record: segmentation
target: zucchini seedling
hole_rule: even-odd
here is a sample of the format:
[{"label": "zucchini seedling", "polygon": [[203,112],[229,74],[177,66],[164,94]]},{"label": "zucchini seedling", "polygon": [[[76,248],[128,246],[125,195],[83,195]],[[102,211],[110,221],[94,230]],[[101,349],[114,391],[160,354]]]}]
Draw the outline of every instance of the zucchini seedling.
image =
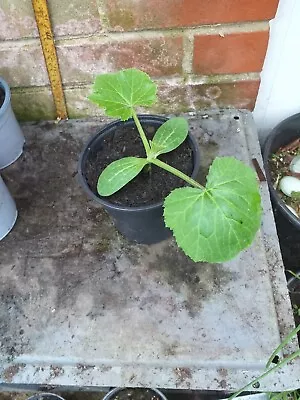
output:
[{"label": "zucchini seedling", "polygon": [[126,69],[118,72],[98,75],[93,86],[93,92],[88,98],[106,111],[106,115],[119,118],[124,121],[133,118],[145,149],[146,157],[142,158],[134,157],[125,157],[113,162],[104,169],[98,180],[97,189],[100,196],[110,196],[119,190],[132,180],[143,170],[145,166],[153,164],[184,180],[189,186],[181,187],[173,190],[164,200],[164,224],[172,230],[178,245],[193,261],[222,262],[229,260],[251,244],[261,223],[261,200],[256,175],[252,169],[233,157],[216,157],[210,167],[205,186],[204,186],[160,159],[161,154],[170,152],[180,146],[185,140],[188,134],[188,124],[186,120],[180,117],[172,118],[159,127],[151,141],[148,140],[137,115],[136,106],[150,106],[155,102],[157,87],[147,74],[137,69]]}]

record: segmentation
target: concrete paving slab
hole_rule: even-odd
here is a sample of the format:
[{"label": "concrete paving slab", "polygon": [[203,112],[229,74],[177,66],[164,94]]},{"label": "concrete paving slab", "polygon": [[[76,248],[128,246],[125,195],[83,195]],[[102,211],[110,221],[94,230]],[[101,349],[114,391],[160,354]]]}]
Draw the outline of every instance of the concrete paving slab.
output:
[{"label": "concrete paving slab", "polygon": [[[24,156],[2,173],[16,200],[19,211],[18,221],[13,231],[0,244],[0,346],[1,350],[0,385],[35,385],[87,387],[131,386],[232,391],[239,388],[261,373],[270,354],[293,327],[293,319],[266,181],[261,183],[264,213],[262,228],[252,246],[230,262],[222,264],[193,263],[176,246],[173,239],[151,246],[131,244],[118,233],[106,213],[86,197],[76,178],[77,160],[84,143],[106,123],[106,119],[24,124],[23,128],[27,141]],[[188,115],[192,133],[198,138],[202,156],[202,175],[216,155],[233,155],[250,165],[253,157],[262,165],[257,135],[251,114],[246,111],[227,110]],[[260,390],[278,390],[299,386],[300,362],[295,362],[261,382]],[[298,347],[295,342],[287,350],[287,354]]]}]

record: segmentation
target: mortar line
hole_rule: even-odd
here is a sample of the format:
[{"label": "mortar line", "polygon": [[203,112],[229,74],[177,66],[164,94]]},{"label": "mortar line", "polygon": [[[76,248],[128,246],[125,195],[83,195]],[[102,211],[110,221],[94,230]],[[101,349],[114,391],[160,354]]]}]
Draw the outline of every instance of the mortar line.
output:
[{"label": "mortar line", "polygon": [[182,66],[183,74],[191,74],[193,71],[193,61],[194,35],[188,31],[185,31],[183,35],[183,55]]},{"label": "mortar line", "polygon": [[[171,86],[186,86],[187,88],[191,86],[204,84],[231,83],[239,82],[244,81],[251,81],[260,79],[260,72],[249,72],[251,73],[235,74],[223,74],[210,76],[210,75],[197,76],[192,74],[189,75],[187,80],[185,77],[163,77],[155,78],[154,81],[158,84],[162,83]],[[42,85],[38,86],[11,87],[12,94],[32,93],[39,92],[45,90],[50,90],[50,85]],[[71,82],[63,85],[64,91],[68,90],[79,89],[90,89],[92,85],[92,81],[90,82],[73,83]]]},{"label": "mortar line", "polygon": [[109,31],[110,23],[109,25],[109,20],[107,16],[107,12],[106,7],[104,0],[96,0],[97,7],[99,16],[99,18],[102,30],[105,32]]},{"label": "mortar line", "polygon": [[[63,36],[55,38],[55,43],[59,45],[70,44],[85,44],[89,41],[92,43],[100,40],[104,42],[117,41],[123,42],[127,40],[135,40],[139,38],[144,39],[149,39],[165,37],[174,37],[182,35],[184,33],[192,35],[205,35],[214,34],[224,36],[231,33],[245,33],[250,32],[265,31],[269,31],[269,21],[259,21],[257,22],[249,22],[237,24],[218,24],[204,25],[196,27],[176,28],[164,29],[132,31],[122,32],[105,31],[95,34],[90,34],[78,36]],[[9,39],[0,43],[0,50],[3,49],[19,48],[25,45],[38,44],[39,42],[39,38],[23,38],[11,40]],[[101,2],[103,0],[96,0]]]}]

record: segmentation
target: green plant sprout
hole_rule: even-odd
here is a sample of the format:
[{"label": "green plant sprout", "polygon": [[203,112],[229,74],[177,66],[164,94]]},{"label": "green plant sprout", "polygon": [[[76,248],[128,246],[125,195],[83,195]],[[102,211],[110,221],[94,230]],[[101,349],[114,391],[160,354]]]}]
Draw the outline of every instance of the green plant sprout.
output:
[{"label": "green plant sprout", "polygon": [[[273,367],[270,368],[271,364],[272,364],[274,359],[292,339],[300,330],[300,324],[295,328],[290,333],[284,340],[275,350],[270,357],[266,365],[266,371],[258,377],[250,382],[242,388],[229,397],[228,400],[232,400],[240,395],[242,392],[250,390],[258,384],[260,383],[260,381],[275,371],[281,369],[285,365],[289,363],[300,356],[300,349],[294,352],[290,355],[288,357],[284,358]],[[275,395],[274,393],[270,394],[271,398]],[[286,392],[282,392],[278,394],[288,393]],[[294,394],[295,391],[289,391]]]},{"label": "green plant sprout", "polygon": [[178,245],[193,261],[222,262],[229,260],[251,244],[261,223],[261,200],[256,175],[252,169],[233,157],[217,157],[210,167],[205,187],[190,177],[168,164],[159,159],[159,155],[170,152],[180,146],[188,136],[188,124],[186,120],[180,117],[172,118],[159,127],[151,141],[147,137],[137,115],[136,106],[150,106],[155,102],[157,87],[147,74],[137,69],[126,69],[118,72],[98,75],[93,86],[93,91],[89,99],[104,109],[108,116],[117,117],[124,121],[133,118],[145,150],[146,158],[126,157],[113,162],[104,169],[98,179],[97,190],[100,196],[110,196],[119,190],[132,180],[148,165],[154,165],[165,170],[186,182],[189,186],[174,189],[164,200],[164,215],[165,225],[172,230]]},{"label": "green plant sprout", "polygon": [[[289,363],[300,356],[300,349],[294,352],[287,357],[279,361],[278,353],[282,351],[286,345],[290,343],[293,338],[300,332],[300,324],[290,332],[290,333],[274,351],[269,358],[266,367],[267,371],[266,371],[261,375],[257,378],[253,380],[241,389],[236,392],[227,399],[232,400],[237,397],[243,392],[249,390],[260,382],[264,378],[273,372],[281,368],[288,363]],[[294,390],[281,392],[277,393],[268,393],[270,400],[300,400],[300,394],[299,390]],[[300,274],[296,274],[292,271],[288,270],[295,278],[300,279]],[[278,363],[274,367],[270,368],[276,357],[278,357]]]}]

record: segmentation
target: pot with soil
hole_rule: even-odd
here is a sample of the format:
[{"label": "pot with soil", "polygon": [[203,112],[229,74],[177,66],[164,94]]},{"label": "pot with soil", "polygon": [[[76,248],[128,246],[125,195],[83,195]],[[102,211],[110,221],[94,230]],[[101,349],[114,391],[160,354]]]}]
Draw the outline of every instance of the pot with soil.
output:
[{"label": "pot with soil", "polygon": [[[171,236],[171,231],[165,226],[163,218],[163,201],[167,194],[177,187],[183,186],[184,182],[175,176],[161,170],[156,166],[152,166],[151,171],[144,170],[134,180],[107,199],[98,194],[97,185],[99,174],[112,162],[124,157],[134,156],[139,157],[146,156],[133,119],[124,122],[118,120],[106,126],[94,137],[88,142],[80,158],[78,171],[81,184],[89,196],[102,205],[113,218],[117,228],[127,239],[138,243],[149,244],[157,243]],[[190,134],[180,148],[164,155],[161,159],[176,167],[180,167],[182,171],[195,179],[199,169],[199,151],[194,137]],[[139,120],[150,141],[157,130],[168,118],[151,115],[140,115]]]},{"label": "pot with soil", "polygon": [[17,211],[15,203],[6,186],[3,180],[0,175],[0,241],[10,232],[14,225],[16,221],[17,217]]},{"label": "pot with soil", "polygon": [[108,392],[103,399],[104,400],[167,400],[163,393],[156,389],[140,388],[115,388]]},{"label": "pot with soil", "polygon": [[269,137],[268,137],[264,146],[263,155],[266,174],[270,192],[275,208],[279,210],[287,220],[291,222],[297,229],[300,229],[300,147],[300,113],[288,118],[275,127]]},{"label": "pot with soil", "polygon": [[122,119],[105,127],[86,146],[79,160],[79,178],[83,187],[93,199],[102,204],[115,220],[117,228],[131,241],[148,244],[159,242],[170,235],[168,228],[172,230],[178,245],[193,261],[222,262],[229,260],[251,244],[260,226],[261,218],[261,201],[257,177],[253,169],[233,157],[217,157],[210,167],[204,186],[195,180],[199,165],[199,152],[195,139],[189,133],[188,122],[184,117],[164,118],[156,116],[137,115],[136,108],[140,106],[151,106],[156,99],[156,85],[145,72],[134,69],[129,69],[110,74],[98,75],[89,99],[105,109],[106,115]]},{"label": "pot with soil", "polygon": [[16,119],[13,111],[11,105],[11,95],[9,87],[5,80],[0,77],[0,169],[4,168],[11,164],[16,160],[17,160],[22,153],[25,140],[23,134],[19,125]]}]

